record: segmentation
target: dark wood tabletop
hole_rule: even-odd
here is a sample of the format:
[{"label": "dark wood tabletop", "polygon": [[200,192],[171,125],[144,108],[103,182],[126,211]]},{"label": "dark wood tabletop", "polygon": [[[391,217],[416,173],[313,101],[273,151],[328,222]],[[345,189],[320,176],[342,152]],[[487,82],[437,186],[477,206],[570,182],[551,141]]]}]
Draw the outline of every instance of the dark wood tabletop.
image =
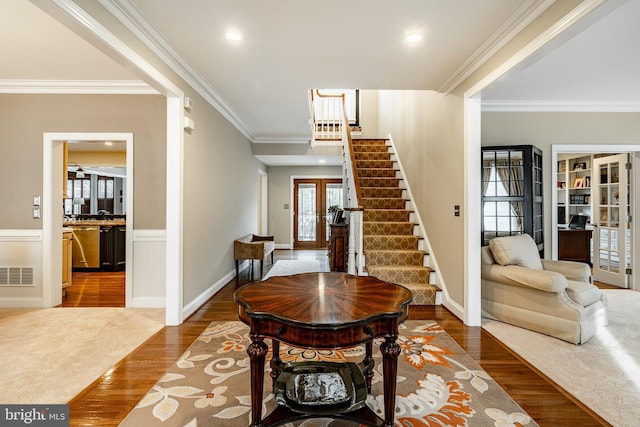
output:
[{"label": "dark wood tabletop", "polygon": [[331,271],[331,273],[308,273],[286,276],[274,276],[264,281],[243,286],[235,292],[234,298],[239,305],[239,319],[250,326],[251,345],[247,349],[251,366],[251,387],[252,427],[265,427],[313,416],[296,413],[281,404],[263,420],[262,407],[264,364],[268,349],[263,339],[272,337],[273,353],[271,363],[274,384],[284,365],[279,357],[279,345],[280,341],[296,346],[311,348],[331,348],[350,347],[364,343],[366,347],[365,356],[360,365],[370,393],[373,374],[372,342],[375,337],[384,337],[380,347],[383,358],[384,404],[384,419],[380,418],[365,406],[350,413],[331,415],[375,427],[391,427],[394,423],[394,418],[397,360],[400,350],[397,340],[399,325],[408,318],[408,306],[412,299],[412,293],[402,286],[382,281],[372,276],[356,276]]},{"label": "dark wood tabletop", "polygon": [[402,286],[385,282],[371,276],[357,276],[334,272],[329,273],[309,273],[286,276],[274,276],[264,281],[244,286],[236,291],[235,299],[240,305],[240,319],[249,324],[249,317],[258,318],[273,318],[289,324],[301,323],[308,327],[343,327],[347,324],[365,323],[373,317],[397,317],[406,311],[412,297],[411,292]]}]

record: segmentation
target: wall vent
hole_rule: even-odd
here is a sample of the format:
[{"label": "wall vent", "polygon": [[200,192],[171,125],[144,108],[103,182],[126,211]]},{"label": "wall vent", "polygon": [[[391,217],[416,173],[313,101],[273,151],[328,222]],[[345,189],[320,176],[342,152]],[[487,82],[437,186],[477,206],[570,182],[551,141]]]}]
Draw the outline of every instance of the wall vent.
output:
[{"label": "wall vent", "polygon": [[34,285],[34,266],[0,266],[0,286],[27,286]]}]

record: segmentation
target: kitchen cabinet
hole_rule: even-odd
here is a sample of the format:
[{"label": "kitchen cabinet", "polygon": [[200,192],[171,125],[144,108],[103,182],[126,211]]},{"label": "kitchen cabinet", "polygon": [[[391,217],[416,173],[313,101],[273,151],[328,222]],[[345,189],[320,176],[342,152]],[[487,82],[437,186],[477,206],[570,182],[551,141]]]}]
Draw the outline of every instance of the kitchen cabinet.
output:
[{"label": "kitchen cabinet", "polygon": [[126,261],[126,226],[102,226],[100,232],[100,269],[104,271],[120,271],[125,269]]},{"label": "kitchen cabinet", "polygon": [[65,289],[72,284],[72,256],[73,250],[72,246],[73,242],[72,239],[73,239],[71,230],[63,230],[62,251],[62,281],[63,297],[65,294]]}]

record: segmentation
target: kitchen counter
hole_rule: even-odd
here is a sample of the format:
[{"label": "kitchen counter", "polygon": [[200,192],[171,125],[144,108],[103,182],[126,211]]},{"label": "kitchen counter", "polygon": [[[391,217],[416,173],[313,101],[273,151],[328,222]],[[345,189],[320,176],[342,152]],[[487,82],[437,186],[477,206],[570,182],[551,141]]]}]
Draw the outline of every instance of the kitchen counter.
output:
[{"label": "kitchen counter", "polygon": [[66,227],[83,226],[121,226],[126,225],[126,219],[107,219],[105,220],[85,220],[65,221],[63,225]]}]

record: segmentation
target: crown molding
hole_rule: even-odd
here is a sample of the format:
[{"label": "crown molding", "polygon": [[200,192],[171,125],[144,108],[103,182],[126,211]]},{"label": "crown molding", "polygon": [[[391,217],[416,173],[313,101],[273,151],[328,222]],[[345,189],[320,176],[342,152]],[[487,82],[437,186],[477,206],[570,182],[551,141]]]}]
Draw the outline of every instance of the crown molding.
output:
[{"label": "crown molding", "polygon": [[515,9],[503,22],[499,28],[473,53],[456,69],[445,78],[438,89],[439,92],[447,94],[451,92],[509,42],[549,7],[556,1],[554,0],[536,0],[529,4],[523,4]]},{"label": "crown molding", "polygon": [[128,0],[99,0],[100,4],[104,7],[168,66],[195,90],[211,105],[239,130],[250,141],[255,141],[255,135],[242,121],[227,103],[193,67],[189,64],[187,60],[174,49],[144,16],[134,3]]},{"label": "crown molding", "polygon": [[640,112],[640,102],[617,103],[611,102],[577,102],[555,101],[517,101],[511,100],[507,101],[501,100],[483,100],[481,107],[482,112]]},{"label": "crown molding", "polygon": [[159,92],[142,81],[106,80],[102,81],[98,80],[24,80],[0,79],[0,93],[9,94],[124,94],[151,95],[159,94]]},{"label": "crown molding", "polygon": [[258,137],[251,141],[254,143],[272,143],[293,144],[309,144],[311,137],[309,136],[305,137],[301,136],[301,137]]}]

